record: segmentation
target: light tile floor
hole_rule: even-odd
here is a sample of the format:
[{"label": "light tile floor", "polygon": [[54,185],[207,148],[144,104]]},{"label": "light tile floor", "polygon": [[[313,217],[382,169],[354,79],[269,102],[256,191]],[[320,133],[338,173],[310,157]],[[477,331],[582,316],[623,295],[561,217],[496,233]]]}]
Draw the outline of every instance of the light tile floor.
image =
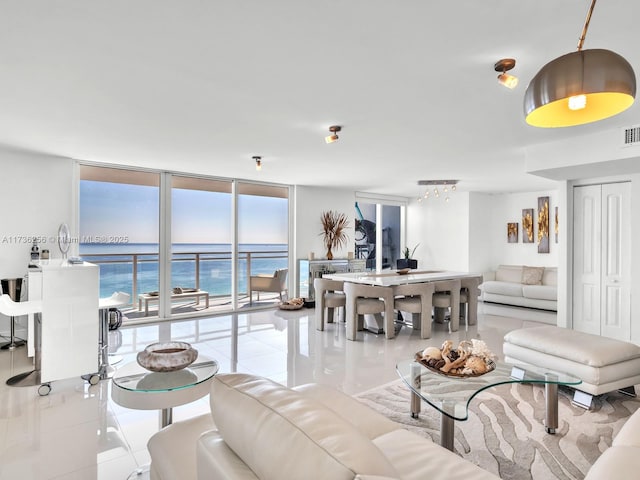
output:
[{"label": "light tile floor", "polygon": [[[274,310],[126,327],[110,333],[110,346],[122,359],[115,367],[135,360],[136,353],[150,343],[172,339],[190,342],[201,352],[218,360],[221,372],[248,372],[269,377],[288,386],[316,382],[330,385],[350,394],[355,394],[397,379],[395,364],[429,345],[439,345],[448,337],[456,343],[464,339],[481,338],[500,356],[502,352],[502,339],[506,331],[538,323],[480,313],[477,324],[450,334],[446,324],[435,324],[432,339],[423,340],[409,327],[404,326],[393,341],[368,332],[359,332],[357,342],[346,341],[344,323],[329,324],[324,332],[316,332],[312,308],[294,312]],[[24,347],[13,351],[0,351],[0,479],[42,480],[46,479],[83,480],[108,480],[125,479],[137,468],[150,461],[145,442],[160,428],[160,412],[127,409],[116,404],[110,398],[111,382],[106,379],[93,387],[79,378],[54,381],[49,396],[38,396],[37,387],[7,387],[5,382],[10,376],[33,369]],[[173,422],[209,411],[208,396],[190,404],[173,408]]]}]

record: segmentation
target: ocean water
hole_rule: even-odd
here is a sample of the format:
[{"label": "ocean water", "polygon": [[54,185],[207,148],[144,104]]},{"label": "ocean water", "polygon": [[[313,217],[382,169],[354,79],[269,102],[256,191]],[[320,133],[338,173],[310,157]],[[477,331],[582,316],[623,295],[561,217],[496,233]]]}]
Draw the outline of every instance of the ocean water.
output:
[{"label": "ocean water", "polygon": [[[80,243],[79,254],[84,260],[100,265],[100,297],[107,297],[116,291],[123,291],[133,295],[134,279],[137,287],[136,294],[159,290],[158,244],[118,244]],[[172,246],[173,258],[171,267],[172,287],[194,288],[198,287],[213,296],[229,296],[231,292],[231,244],[175,244]],[[240,294],[246,291],[248,275],[271,274],[278,268],[287,268],[288,248],[286,244],[239,244],[238,277]],[[134,278],[134,259],[137,266],[136,278]],[[196,280],[197,262],[199,265],[198,276],[199,284]],[[195,260],[199,253],[199,263]]]}]

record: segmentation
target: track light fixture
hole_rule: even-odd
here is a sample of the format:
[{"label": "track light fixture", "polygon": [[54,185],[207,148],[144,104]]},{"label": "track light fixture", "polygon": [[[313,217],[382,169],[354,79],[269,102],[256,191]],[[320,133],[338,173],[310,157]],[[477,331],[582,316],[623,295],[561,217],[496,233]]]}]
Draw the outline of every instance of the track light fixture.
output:
[{"label": "track light fixture", "polygon": [[257,171],[261,171],[262,167],[262,162],[261,164],[262,157],[260,156],[254,156],[252,157],[255,161],[256,165],[256,169]]},{"label": "track light fixture", "polygon": [[341,131],[341,126],[334,125],[329,127],[329,131],[331,132],[331,135],[325,137],[325,142],[328,143],[332,143],[338,140],[340,138],[339,137],[337,133]]},{"label": "track light fixture", "polygon": [[495,63],[494,68],[496,72],[502,72],[497,77],[500,84],[510,89],[514,89],[518,83],[518,77],[505,73],[514,68],[517,60],[509,58],[502,59]]},{"label": "track light fixture", "polygon": [[[418,183],[419,187],[424,186],[426,187],[423,193],[419,194],[417,200],[419,203],[432,197],[437,199],[444,197],[445,202],[450,202],[450,197],[449,195],[457,190],[457,186],[458,180],[420,180]],[[434,187],[431,191],[430,187]]]},{"label": "track light fixture", "polygon": [[577,51],[559,57],[546,64],[531,81],[526,91],[524,101],[525,120],[530,125],[544,128],[575,126],[593,122],[613,116],[629,108],[634,102],[636,91],[636,78],[633,69],[626,59],[610,50],[600,49],[582,50],[589,24],[596,0],[592,0],[578,44]]}]

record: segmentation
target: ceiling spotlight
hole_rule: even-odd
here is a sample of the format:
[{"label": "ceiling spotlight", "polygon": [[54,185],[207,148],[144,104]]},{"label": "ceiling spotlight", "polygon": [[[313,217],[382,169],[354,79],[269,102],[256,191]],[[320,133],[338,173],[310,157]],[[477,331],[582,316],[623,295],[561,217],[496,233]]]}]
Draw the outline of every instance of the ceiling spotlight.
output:
[{"label": "ceiling spotlight", "polygon": [[500,84],[510,89],[514,89],[518,83],[518,77],[505,73],[514,68],[517,60],[510,58],[505,58],[507,59],[502,59],[495,63],[494,68],[496,72],[503,72],[497,77]]},{"label": "ceiling spotlight", "polygon": [[582,50],[587,31],[596,0],[592,0],[578,44],[577,51],[559,57],[546,64],[531,81],[525,93],[524,102],[525,119],[528,124],[537,127],[563,127],[580,125],[604,119],[620,113],[630,107],[634,102],[636,91],[636,78],[632,67],[626,59],[610,50],[600,49]]},{"label": "ceiling spotlight", "polygon": [[328,143],[332,143],[338,140],[339,138],[340,137],[336,134],[341,131],[341,126],[334,125],[329,127],[329,131],[331,132],[331,135],[325,137],[325,142]]},{"label": "ceiling spotlight", "polygon": [[256,169],[257,171],[261,171],[262,167],[261,161],[261,157],[259,156],[255,156],[251,157],[255,160],[256,165]]}]

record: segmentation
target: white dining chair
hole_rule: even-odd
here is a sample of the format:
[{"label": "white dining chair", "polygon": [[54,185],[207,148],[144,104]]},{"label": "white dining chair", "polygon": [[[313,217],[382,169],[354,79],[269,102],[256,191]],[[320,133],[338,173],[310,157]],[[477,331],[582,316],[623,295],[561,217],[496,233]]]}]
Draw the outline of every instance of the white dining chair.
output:
[{"label": "white dining chair", "polygon": [[379,328],[381,327],[384,332],[387,339],[394,338],[395,334],[394,323],[394,312],[393,287],[376,286],[345,282],[344,285],[344,290],[346,297],[346,335],[348,340],[356,340],[357,331],[364,329],[365,315],[373,315]]},{"label": "white dining chair", "polygon": [[405,312],[410,314],[412,326],[414,330],[420,330],[420,335],[423,340],[431,337],[432,309],[433,296],[435,289],[435,284],[428,282],[417,283],[405,284],[394,287],[394,308],[399,312]]},{"label": "white dining chair", "polygon": [[343,290],[344,286],[344,282],[340,281],[321,278],[314,279],[315,302],[315,321],[317,330],[323,331],[325,326],[325,317],[327,323],[333,323],[334,319],[338,322],[339,316],[334,315],[335,310],[342,309],[344,318],[344,311],[346,303],[346,296]]},{"label": "white dining chair", "polygon": [[446,280],[433,282],[435,289],[433,296],[434,321],[440,323],[444,323],[446,319],[446,313],[449,308],[450,312],[450,330],[453,332],[459,330],[460,312],[460,295],[461,283],[460,279]]}]

